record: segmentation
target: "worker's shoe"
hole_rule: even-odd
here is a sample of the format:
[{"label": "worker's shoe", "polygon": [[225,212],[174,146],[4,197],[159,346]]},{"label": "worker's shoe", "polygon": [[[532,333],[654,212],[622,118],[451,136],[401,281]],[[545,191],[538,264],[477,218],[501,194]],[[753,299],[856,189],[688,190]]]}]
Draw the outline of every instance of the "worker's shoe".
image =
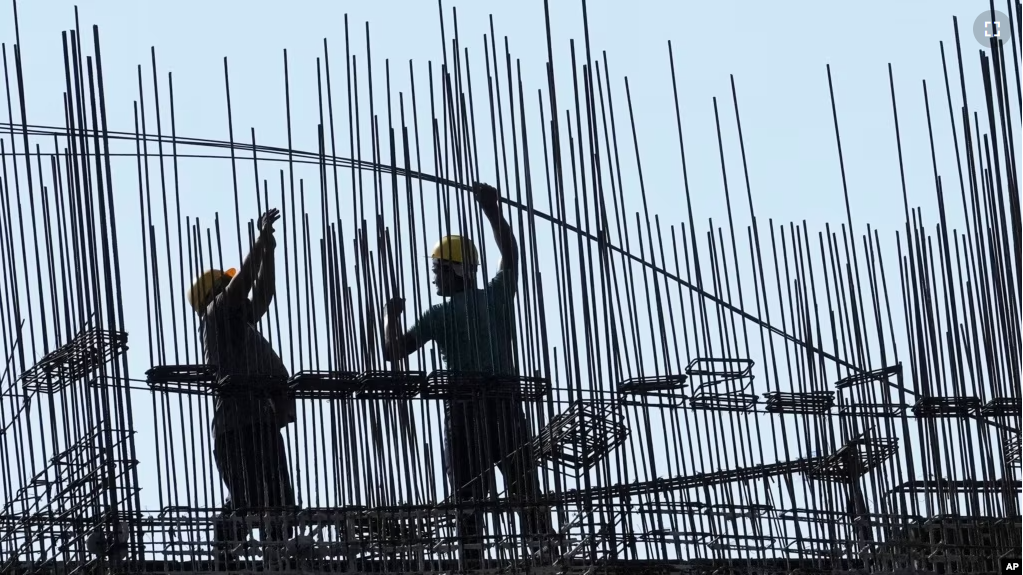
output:
[{"label": "worker's shoe", "polygon": [[263,565],[263,571],[279,571],[285,569],[288,559],[287,554],[282,543],[274,542],[263,543],[262,555]]},{"label": "worker's shoe", "polygon": [[530,559],[537,562],[544,563],[553,563],[560,559],[565,546],[563,537],[559,534],[551,534],[551,535],[532,537],[526,541],[526,545]]},{"label": "worker's shoe", "polygon": [[460,567],[462,572],[471,572],[480,571],[483,567],[482,551],[479,549],[465,549],[461,556]]},{"label": "worker's shoe", "polygon": [[243,519],[237,517],[227,516],[219,516],[214,521],[214,537],[213,541],[215,550],[218,554],[225,553],[234,554],[235,549],[241,544],[248,540],[249,530],[246,529]]},{"label": "worker's shoe", "polygon": [[299,535],[287,541],[284,546],[285,554],[289,557],[297,559],[310,559],[314,557],[314,540],[311,536],[305,535]]}]

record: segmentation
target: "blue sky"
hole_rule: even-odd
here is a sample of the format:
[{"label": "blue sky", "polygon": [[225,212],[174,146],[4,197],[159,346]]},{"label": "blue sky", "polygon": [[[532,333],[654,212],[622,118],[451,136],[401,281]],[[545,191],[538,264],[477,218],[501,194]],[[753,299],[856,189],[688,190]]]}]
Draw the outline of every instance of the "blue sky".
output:
[{"label": "blue sky", "polygon": [[[853,223],[861,235],[867,222],[881,233],[890,267],[895,265],[894,234],[905,225],[887,65],[893,65],[910,206],[921,206],[929,227],[937,221],[933,174],[921,80],[928,81],[937,165],[948,187],[958,187],[938,41],[945,41],[946,58],[954,65],[953,16],[958,16],[971,107],[975,110],[983,95],[972,25],[986,1],[815,3],[592,2],[588,6],[591,50],[596,60],[606,51],[614,97],[627,212],[642,211],[623,77],[628,75],[648,206],[665,227],[687,220],[667,46],[672,41],[686,148],[689,189],[698,233],[727,224],[712,98],[718,98],[730,190],[736,210],[740,262],[749,258],[744,229],[749,221],[729,77],[735,77],[754,206],[764,235],[769,218],[776,223],[806,222],[812,233],[847,221],[825,67],[831,65]],[[358,57],[364,141],[369,121],[365,83],[365,21],[370,23],[375,111],[385,123],[384,62],[390,61],[392,96],[409,95],[408,60],[414,61],[421,127],[428,126],[426,68],[443,60],[437,6],[429,2],[297,3],[185,2],[172,3],[78,2],[82,25],[100,25],[109,126],[114,130],[134,130],[133,103],[139,100],[137,66],[142,65],[149,131],[155,131],[150,46],[155,46],[164,129],[168,133],[167,72],[173,73],[177,135],[226,141],[228,135],[223,58],[228,59],[235,140],[247,141],[252,126],[261,145],[287,146],[282,48],[288,50],[293,148],[315,152],[317,145],[316,59],[323,56],[323,38],[329,41],[339,155],[348,156],[344,64],[344,16],[347,12],[352,51]],[[542,2],[502,3],[481,1],[456,3],[461,42],[471,53],[483,180],[494,177],[482,47],[492,13],[498,40],[502,90],[507,94],[503,41],[507,35],[513,61],[520,61],[535,185],[542,189],[541,209],[547,212],[536,89],[548,94],[544,65],[547,55]],[[18,9],[29,124],[63,126],[64,75],[60,31],[74,26],[71,2],[22,2]],[[114,165],[126,329],[131,336],[130,377],[143,378],[149,362],[135,159],[120,159]],[[182,213],[210,225],[215,212],[226,219],[225,258],[237,258],[231,164],[224,160],[181,159],[179,181]],[[703,416],[694,417],[663,441],[640,430],[642,416],[633,412],[630,444],[613,457],[616,470],[654,444],[658,459],[673,460],[668,444],[694,440],[709,446],[707,455],[687,454],[689,472],[729,468],[761,459],[742,448],[721,445]],[[577,58],[586,59],[580,4],[552,1],[551,21],[560,118],[573,106],[569,41],[575,38]],[[202,441],[204,412],[195,401],[169,428],[155,420],[148,393],[135,392],[136,445],[140,454],[152,453],[155,437]],[[221,496],[201,480],[202,496],[168,478],[139,455],[144,509],[170,504],[215,505]],[[194,335],[180,320],[187,311],[178,277],[161,291],[167,305],[176,305],[177,329],[166,319],[159,329],[182,342]],[[317,169],[306,166],[295,171],[304,181],[314,244],[321,236]],[[242,219],[255,218],[251,162],[238,162]],[[306,483],[301,490],[307,504],[351,503],[354,496]],[[340,446],[322,442],[317,474],[333,478],[351,469],[347,453],[336,470],[321,460]],[[806,454],[806,441],[772,435],[759,441],[776,449],[765,461],[788,449]],[[341,176],[346,248],[352,254],[350,174]],[[204,463],[184,447],[173,447],[181,464],[202,472]],[[404,251],[405,265],[427,269],[419,246]],[[15,34],[11,18],[0,20],[0,34],[10,53]],[[817,433],[819,424],[784,423],[796,437]],[[260,170],[274,192],[281,165],[262,164]],[[549,318],[551,346],[564,349],[562,328]],[[557,271],[545,248],[537,267],[550,279]],[[293,371],[312,368],[312,360],[286,355]],[[323,424],[310,405],[298,427]],[[649,470],[625,470],[625,480],[651,479]],[[426,286],[414,286],[408,278],[402,291],[426,296]],[[158,160],[150,161],[151,183],[159,191]],[[452,37],[451,3],[445,5],[445,33]],[[415,498],[405,485],[387,499]],[[372,179],[364,174],[365,200],[372,202]],[[424,210],[431,214],[437,204],[431,187]],[[682,470],[663,464],[657,475],[678,475]],[[580,380],[594,379],[594,366],[584,365]],[[957,80],[952,81],[953,106],[961,106]],[[961,227],[962,215],[953,208],[949,225]],[[120,142],[116,150],[132,153],[135,143]],[[557,293],[549,282],[545,298],[555,303]],[[534,239],[540,246],[552,240],[549,231]],[[310,326],[305,309],[292,320]],[[359,458],[373,458],[367,439]],[[760,381],[756,393],[779,387]],[[436,445],[436,429],[422,436]],[[427,411],[415,406],[422,427]],[[394,466],[399,453],[382,456]],[[162,235],[162,210],[154,223]],[[367,478],[367,486],[388,478]],[[338,217],[331,197],[330,218]]]}]

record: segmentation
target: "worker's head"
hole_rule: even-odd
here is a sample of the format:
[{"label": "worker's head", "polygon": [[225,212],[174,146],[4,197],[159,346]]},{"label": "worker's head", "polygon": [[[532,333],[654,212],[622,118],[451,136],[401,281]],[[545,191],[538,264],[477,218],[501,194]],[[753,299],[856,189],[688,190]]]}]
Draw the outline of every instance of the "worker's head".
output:
[{"label": "worker's head", "polygon": [[448,297],[464,290],[469,286],[475,285],[475,277],[479,262],[479,256],[476,248],[470,239],[462,236],[448,236],[441,239],[434,247],[431,254],[434,278],[433,282],[437,290],[437,294],[443,297]]},{"label": "worker's head", "polygon": [[203,315],[212,299],[224,290],[236,273],[236,269],[232,268],[225,271],[217,270],[209,270],[200,275],[196,281],[187,292],[186,297],[190,305],[197,314]]}]

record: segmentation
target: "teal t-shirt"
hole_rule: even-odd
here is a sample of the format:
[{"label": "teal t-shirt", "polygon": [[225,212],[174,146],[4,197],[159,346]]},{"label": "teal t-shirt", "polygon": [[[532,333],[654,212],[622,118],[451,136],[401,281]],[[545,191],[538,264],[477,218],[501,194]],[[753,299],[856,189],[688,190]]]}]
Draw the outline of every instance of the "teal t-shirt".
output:
[{"label": "teal t-shirt", "polygon": [[516,375],[514,347],[515,320],[514,301],[517,290],[517,278],[515,272],[499,271],[484,289],[474,288],[454,295],[447,300],[428,309],[410,330],[421,342],[433,341],[449,371]]}]

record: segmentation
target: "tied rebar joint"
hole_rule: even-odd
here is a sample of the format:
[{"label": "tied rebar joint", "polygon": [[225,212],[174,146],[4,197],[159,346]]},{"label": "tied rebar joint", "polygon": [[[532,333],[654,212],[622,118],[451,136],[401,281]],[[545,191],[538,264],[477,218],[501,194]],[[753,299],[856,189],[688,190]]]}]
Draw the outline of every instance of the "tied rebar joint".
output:
[{"label": "tied rebar joint", "polygon": [[1023,406],[1019,397],[999,397],[989,400],[979,411],[983,416],[993,418],[1017,418],[1017,424],[1023,410]]},{"label": "tied rebar joint", "polygon": [[357,387],[354,393],[354,399],[377,400],[388,400],[412,399],[421,393],[426,382],[426,373],[421,371],[367,371],[360,374],[356,383]]},{"label": "tied rebar joint", "polygon": [[921,397],[911,410],[917,418],[966,417],[978,412],[981,407],[981,401],[978,397],[966,396],[951,396],[947,397]]},{"label": "tied rebar joint", "polygon": [[92,328],[82,331],[69,342],[47,354],[21,376],[22,385],[26,392],[41,392],[51,394],[61,391],[77,380],[83,378],[123,354],[127,349],[127,333],[116,331]]},{"label": "tied rebar joint", "polygon": [[753,412],[760,397],[747,391],[753,386],[754,377],[751,372],[754,365],[753,360],[742,358],[698,358],[691,361],[685,371],[693,390],[689,403],[691,408],[712,411],[737,412]]},{"label": "tied rebar joint", "polygon": [[349,371],[305,370],[294,374],[289,381],[289,386],[296,400],[329,400],[352,399],[360,388],[359,372]]},{"label": "tied rebar joint", "polygon": [[564,412],[554,417],[551,421],[536,437],[533,442],[533,451],[539,459],[558,464],[577,472],[592,468],[614,450],[625,442],[629,435],[629,430],[623,423],[624,417],[614,408],[596,401],[576,401]]},{"label": "tied rebar joint", "polygon": [[805,474],[810,479],[847,483],[876,469],[895,454],[898,448],[898,438],[859,438],[851,441],[833,454],[824,458],[824,461],[808,470]]},{"label": "tied rebar joint", "polygon": [[486,373],[436,370],[429,374],[423,387],[422,398],[430,400],[443,400],[447,401],[473,399],[516,399],[530,401],[537,401],[546,397],[550,391],[550,379],[542,376],[524,377],[513,375],[490,374]]},{"label": "tied rebar joint", "polygon": [[680,399],[679,392],[686,384],[688,376],[684,374],[662,374],[664,375],[645,376],[630,378],[619,383],[617,387],[620,395],[625,396],[651,397],[666,398],[670,400]]},{"label": "tied rebar joint", "polygon": [[1019,434],[1009,434],[1004,443],[1004,455],[1006,464],[1017,467],[1021,466],[1021,452],[1023,452],[1023,447],[1021,447],[1021,439]]},{"label": "tied rebar joint", "polygon": [[901,386],[903,374],[903,368],[901,363],[866,372],[854,374],[841,379],[835,383],[836,389],[845,389],[860,386],[865,386],[870,383],[892,384],[891,378],[895,376],[897,384]]},{"label": "tied rebar joint", "polygon": [[217,382],[217,375],[215,366],[203,364],[195,364],[191,365],[163,365],[155,366],[146,371],[146,382],[150,389],[155,391],[196,395],[204,395],[212,393]]},{"label": "tied rebar joint", "polygon": [[768,413],[784,414],[822,415],[829,412],[835,405],[834,398],[835,392],[830,391],[816,392],[787,392],[775,391],[762,394],[766,400],[765,408]]}]

